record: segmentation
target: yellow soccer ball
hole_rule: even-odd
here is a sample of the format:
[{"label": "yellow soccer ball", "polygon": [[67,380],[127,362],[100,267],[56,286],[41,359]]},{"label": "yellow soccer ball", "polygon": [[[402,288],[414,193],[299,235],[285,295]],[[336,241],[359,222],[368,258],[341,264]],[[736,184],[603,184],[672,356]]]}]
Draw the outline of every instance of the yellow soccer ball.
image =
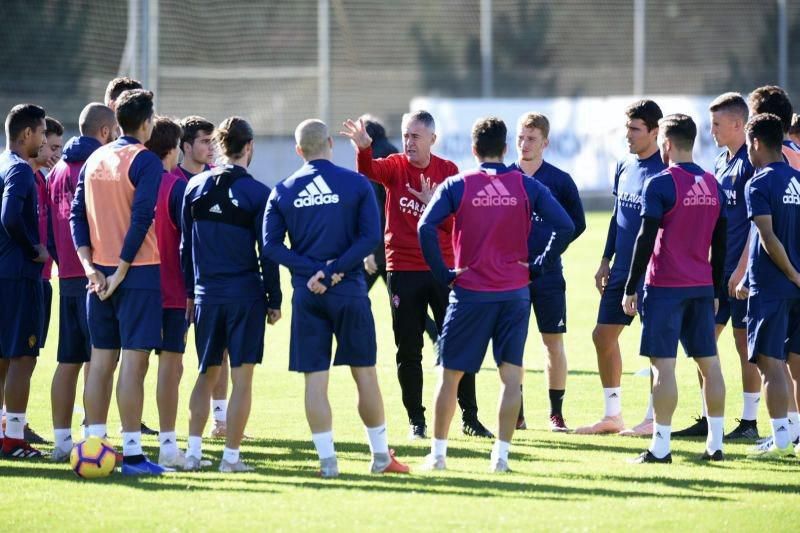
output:
[{"label": "yellow soccer ball", "polygon": [[105,440],[96,436],[91,436],[77,443],[73,448],[70,455],[70,463],[73,470],[79,477],[90,479],[105,477],[111,474],[116,464],[116,454],[114,448]]}]

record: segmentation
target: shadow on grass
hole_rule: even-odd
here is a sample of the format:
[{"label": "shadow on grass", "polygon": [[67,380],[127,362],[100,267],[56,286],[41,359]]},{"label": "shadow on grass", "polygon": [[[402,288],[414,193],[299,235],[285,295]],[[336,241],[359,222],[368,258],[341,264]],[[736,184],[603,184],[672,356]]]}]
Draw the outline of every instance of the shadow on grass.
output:
[{"label": "shadow on grass", "polygon": [[[367,474],[344,473],[335,480],[322,480],[317,477],[315,463],[300,467],[287,467],[274,463],[258,465],[252,474],[222,475],[210,470],[202,473],[172,474],[159,477],[128,478],[117,474],[95,481],[79,480],[67,469],[43,469],[27,463],[16,463],[9,469],[7,479],[30,477],[42,477],[84,483],[121,486],[148,491],[189,491],[193,492],[223,490],[227,493],[282,494],[292,489],[342,490],[361,492],[411,493],[488,498],[492,497],[565,501],[571,501],[602,497],[623,499],[633,497],[684,500],[696,500],[698,494],[665,494],[658,490],[645,490],[640,479],[619,476],[618,481],[635,482],[631,489],[614,489],[603,485],[602,480],[586,477],[595,486],[585,487],[552,484],[547,476],[526,476],[516,473],[505,474],[490,478],[485,475],[466,477],[448,472],[441,474],[413,474],[408,476],[378,476]],[[691,489],[697,484],[690,481],[672,480],[676,488]],[[730,498],[703,493],[704,500],[724,501]],[[214,482],[223,482],[225,486],[215,486]]]},{"label": "shadow on grass", "polygon": [[[669,465],[624,465],[624,461],[645,448],[645,442],[632,440],[622,444],[599,444],[568,436],[563,440],[521,444],[516,449],[545,447],[554,451],[564,451],[566,455],[596,452],[612,452],[619,455],[619,465],[612,460],[604,472],[593,475],[582,473],[564,473],[558,478],[559,484],[544,469],[541,473],[492,476],[477,472],[473,475],[455,469],[440,474],[412,472],[412,476],[377,476],[344,471],[337,480],[322,480],[317,477],[317,458],[310,443],[304,440],[282,439],[253,439],[244,446],[243,456],[256,467],[255,473],[242,475],[220,475],[214,467],[198,473],[178,473],[160,477],[127,478],[118,474],[96,481],[78,480],[66,465],[57,465],[43,461],[32,462],[0,461],[3,477],[13,483],[13,478],[45,478],[57,481],[116,485],[149,491],[197,491],[220,490],[245,493],[282,494],[292,489],[314,489],[432,494],[474,497],[534,498],[552,500],[569,500],[601,497],[621,499],[635,497],[680,500],[693,500],[701,495],[706,500],[719,501],[734,500],[751,491],[781,494],[795,490],[800,484],[773,484],[765,482],[731,481],[698,477],[667,477],[673,471]],[[337,443],[337,450],[349,469],[356,460],[366,469],[369,457],[367,444],[344,441]],[[525,452],[512,455],[512,461],[524,465],[539,463],[563,463],[568,457],[542,458]],[[458,466],[459,459],[487,459],[487,453],[456,447],[450,450],[451,467]],[[396,448],[399,457],[415,466],[425,450],[405,444]],[[724,468],[728,462],[719,465],[700,462],[697,454],[678,450],[672,453],[684,462],[697,464],[697,468]],[[752,464],[756,473],[774,468],[769,461]],[[147,446],[146,451],[151,458],[157,454],[157,447]],[[663,486],[687,493],[664,493]],[[636,475],[624,474],[623,468],[635,468]],[[790,473],[792,465],[787,463],[783,472]],[[720,491],[733,491],[738,494],[720,494]],[[614,488],[614,484],[624,485],[622,489]]]}]

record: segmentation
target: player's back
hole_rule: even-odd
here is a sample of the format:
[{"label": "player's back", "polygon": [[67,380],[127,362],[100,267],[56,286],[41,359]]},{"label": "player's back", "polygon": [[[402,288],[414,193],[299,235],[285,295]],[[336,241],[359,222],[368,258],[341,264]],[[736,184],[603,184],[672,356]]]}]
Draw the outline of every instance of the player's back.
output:
[{"label": "player's back", "polygon": [[[190,204],[194,219],[191,232],[192,252],[196,297],[208,303],[222,303],[244,299],[257,298],[262,292],[256,244],[260,230],[260,226],[270,189],[256,180],[242,167],[226,165],[197,175],[187,184],[184,202],[184,231],[186,227],[186,202]],[[217,184],[217,177],[225,172],[232,182]]]},{"label": "player's back", "polygon": [[[646,283],[650,286],[661,287],[700,287],[713,285],[709,251],[711,247],[713,233],[722,209],[724,195],[720,192],[715,177],[692,163],[681,163],[669,167],[664,173],[649,180],[646,186],[645,202],[649,203],[658,196],[664,205],[673,204],[663,214],[654,252],[648,267]],[[645,206],[644,216],[648,216],[649,206]]]},{"label": "player's back", "polygon": [[99,141],[90,137],[77,137],[68,141],[64,149],[64,156],[53,168],[48,177],[48,190],[50,205],[50,218],[53,234],[54,245],[58,255],[58,269],[60,278],[84,277],[84,271],[76,252],[72,238],[69,219],[81,168],[84,163],[95,150],[101,146]]},{"label": "player's back", "polygon": [[[750,210],[753,216],[757,216],[768,211],[772,218],[772,228],[775,235],[782,244],[790,261],[795,269],[800,269],[800,196],[800,172],[786,163],[773,163],[759,170],[752,179],[748,192]],[[751,270],[751,291],[755,293],[765,291],[770,295],[783,298],[792,297],[800,297],[800,291],[779,269],[769,257],[761,242],[760,236],[757,232],[750,246]],[[764,202],[768,202],[768,209],[764,209]]]},{"label": "player's back", "polygon": [[[327,261],[338,259],[358,238],[366,233],[381,233],[376,220],[364,220],[361,212],[362,202],[372,202],[377,214],[377,206],[371,186],[365,176],[338,166],[325,158],[308,162],[291,176],[276,185],[273,200],[283,216],[293,251],[318,262],[323,266]],[[365,285],[360,265],[346,274],[342,284],[353,283]],[[305,286],[307,277],[295,280],[295,272],[292,280]]]}]

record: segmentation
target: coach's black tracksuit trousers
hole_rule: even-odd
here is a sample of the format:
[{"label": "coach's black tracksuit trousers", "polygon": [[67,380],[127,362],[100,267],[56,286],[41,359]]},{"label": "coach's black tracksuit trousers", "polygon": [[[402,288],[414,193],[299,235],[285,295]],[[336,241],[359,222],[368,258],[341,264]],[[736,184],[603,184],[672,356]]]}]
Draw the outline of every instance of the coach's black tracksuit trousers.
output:
[{"label": "coach's black tracksuit trousers", "polygon": [[[407,411],[410,424],[425,425],[425,409],[422,404],[423,384],[422,358],[423,338],[428,310],[430,306],[438,332],[442,329],[448,302],[449,289],[437,282],[429,271],[389,271],[387,279],[395,343],[397,347],[396,359],[398,378],[401,387],[403,403]],[[458,392],[458,401],[461,408],[463,420],[477,420],[478,407],[476,401],[475,374],[465,374],[460,382]]]}]

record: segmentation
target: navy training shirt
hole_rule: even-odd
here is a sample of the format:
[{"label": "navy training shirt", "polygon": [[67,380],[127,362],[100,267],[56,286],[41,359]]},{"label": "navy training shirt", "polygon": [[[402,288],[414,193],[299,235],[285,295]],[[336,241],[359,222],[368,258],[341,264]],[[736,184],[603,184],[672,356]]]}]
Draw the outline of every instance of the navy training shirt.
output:
[{"label": "navy training shirt", "polygon": [[[546,186],[554,197],[568,214],[575,228],[570,243],[575,240],[586,230],[586,223],[584,210],[576,184],[569,174],[544,160],[541,166],[531,177]],[[545,222],[535,211],[533,217],[532,234],[530,243],[534,250],[540,253],[544,251],[552,236],[554,230],[553,226]],[[543,273],[554,271],[559,272],[563,269],[561,255],[553,255],[548,256],[543,266]],[[510,169],[525,173],[516,162],[509,166]]]},{"label": "navy training shirt", "polygon": [[[800,269],[800,172],[783,162],[771,163],[756,172],[745,190],[745,198],[750,219],[757,216],[768,215],[772,217],[773,232],[785,248],[788,257],[795,269]],[[758,294],[767,299],[787,299],[800,297],[800,290],[777,266],[769,256],[761,241],[759,233],[756,230],[750,244],[747,276],[751,294]]]},{"label": "navy training shirt", "polygon": [[[261,247],[261,225],[270,189],[247,173],[243,167],[227,166],[204,172],[193,177],[186,187],[182,210],[181,261],[188,298],[194,298],[198,303],[221,304],[252,301],[262,295],[266,297],[269,309],[280,309],[282,295],[280,289],[278,266],[257,253],[256,249]],[[229,195],[234,204],[252,216],[252,226],[248,228],[210,220],[193,220],[191,203],[215,186],[215,175],[226,169],[242,172],[241,176],[230,185]]]},{"label": "navy training shirt", "polygon": [[744,197],[746,184],[754,174],[754,169],[748,158],[746,145],[742,145],[730,160],[726,149],[717,158],[715,162],[715,176],[726,197],[725,209],[727,216],[727,245],[724,272],[727,278],[737,267],[746,244],[750,228],[750,222]]},{"label": "navy training shirt", "polygon": [[14,152],[6,150],[0,156],[0,193],[2,193],[2,204],[0,208],[0,279],[17,279],[21,278],[40,279],[43,265],[32,261],[38,254],[34,246],[40,244],[38,229],[38,199],[33,171],[27,161]]},{"label": "navy training shirt", "polygon": [[656,151],[653,155],[645,159],[639,159],[634,153],[617,163],[614,180],[614,186],[612,192],[615,197],[615,204],[614,208],[616,225],[612,269],[626,271],[630,268],[634,245],[640,229],[641,223],[642,193],[645,181],[649,178],[659,174],[667,168],[661,158],[660,152]]},{"label": "navy training shirt", "polygon": [[[366,295],[366,286],[362,263],[381,240],[380,216],[374,192],[367,178],[361,174],[338,166],[325,159],[310,160],[293,174],[276,185],[270,196],[263,223],[263,255],[289,268],[292,274],[292,285],[296,288],[305,288],[309,278],[321,270],[326,273],[325,281],[327,286],[333,273],[345,273],[344,278],[325,293],[348,295]],[[291,248],[285,246],[284,239],[288,231]]]}]

